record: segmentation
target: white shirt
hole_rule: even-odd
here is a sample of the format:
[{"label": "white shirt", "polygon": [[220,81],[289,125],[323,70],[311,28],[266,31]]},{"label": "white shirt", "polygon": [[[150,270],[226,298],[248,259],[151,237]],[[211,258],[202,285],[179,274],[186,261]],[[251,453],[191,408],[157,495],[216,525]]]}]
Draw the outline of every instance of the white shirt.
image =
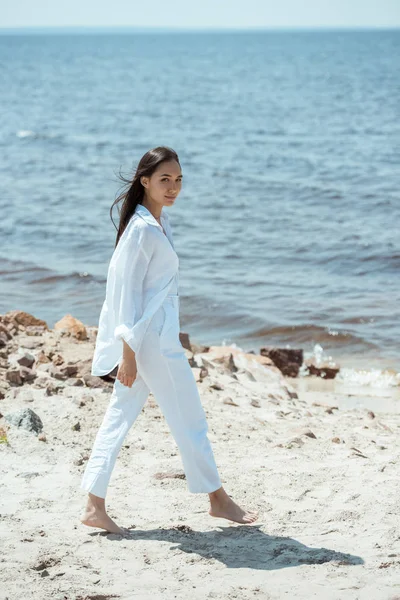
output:
[{"label": "white shirt", "polygon": [[168,294],[178,294],[179,260],[174,248],[169,218],[163,206],[161,213],[162,227],[148,209],[141,204],[138,204],[123,233],[112,255],[108,269],[105,299],[100,313],[98,331],[91,371],[92,375],[105,375],[112,371],[121,361],[123,353],[123,339],[138,354],[149,322]]}]

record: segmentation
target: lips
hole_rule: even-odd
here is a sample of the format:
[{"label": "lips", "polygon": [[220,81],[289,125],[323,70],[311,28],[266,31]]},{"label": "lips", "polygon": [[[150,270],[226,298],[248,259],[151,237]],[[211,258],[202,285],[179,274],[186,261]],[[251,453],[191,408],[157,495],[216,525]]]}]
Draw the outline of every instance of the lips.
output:
[{"label": "lips", "polygon": [[171,200],[176,198],[177,197],[169,196],[164,196],[168,199],[172,199]]}]

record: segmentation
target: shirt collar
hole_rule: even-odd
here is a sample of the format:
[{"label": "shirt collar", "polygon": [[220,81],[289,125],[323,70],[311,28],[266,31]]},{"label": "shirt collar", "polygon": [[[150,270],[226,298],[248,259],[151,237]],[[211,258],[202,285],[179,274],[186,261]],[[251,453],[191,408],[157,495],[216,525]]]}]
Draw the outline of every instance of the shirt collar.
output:
[{"label": "shirt collar", "polygon": [[[142,204],[138,204],[135,209],[135,213],[137,213],[148,223],[157,227],[161,228],[160,224],[155,218],[149,210]],[[161,212],[161,221],[163,222],[167,220],[168,216],[163,206]]]}]

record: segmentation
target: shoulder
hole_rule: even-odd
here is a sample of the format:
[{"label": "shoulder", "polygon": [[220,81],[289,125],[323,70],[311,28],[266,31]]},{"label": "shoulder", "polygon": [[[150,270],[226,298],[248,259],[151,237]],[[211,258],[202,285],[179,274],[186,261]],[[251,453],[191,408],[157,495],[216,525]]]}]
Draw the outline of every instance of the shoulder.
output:
[{"label": "shoulder", "polygon": [[153,251],[154,241],[152,227],[138,215],[134,214],[130,219],[121,237],[118,245],[121,245],[121,250],[124,248],[130,252],[135,249],[144,251],[146,255],[151,255]]}]

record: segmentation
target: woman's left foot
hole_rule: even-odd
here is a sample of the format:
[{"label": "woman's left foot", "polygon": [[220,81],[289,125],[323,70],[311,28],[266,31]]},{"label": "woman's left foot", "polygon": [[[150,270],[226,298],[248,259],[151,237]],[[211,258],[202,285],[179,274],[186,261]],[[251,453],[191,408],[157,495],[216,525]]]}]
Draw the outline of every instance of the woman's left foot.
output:
[{"label": "woman's left foot", "polygon": [[254,522],[258,517],[258,511],[244,510],[231,499],[229,495],[227,495],[223,500],[212,500],[210,509],[209,510],[209,514],[214,517],[223,518],[236,522],[246,524]]}]

